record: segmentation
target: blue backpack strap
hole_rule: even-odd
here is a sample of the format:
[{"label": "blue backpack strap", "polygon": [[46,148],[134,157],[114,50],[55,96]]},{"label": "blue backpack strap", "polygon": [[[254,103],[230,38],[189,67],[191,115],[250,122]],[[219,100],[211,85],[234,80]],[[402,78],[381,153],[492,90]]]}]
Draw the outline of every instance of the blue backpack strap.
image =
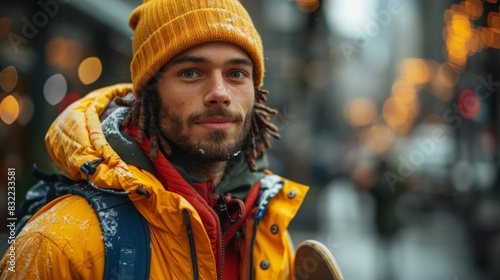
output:
[{"label": "blue backpack strap", "polygon": [[84,164],[81,169],[87,176],[87,181],[75,181],[59,174],[47,174],[40,170],[34,165],[32,171],[34,176],[40,181],[28,190],[18,210],[17,216],[19,220],[16,230],[16,236],[31,217],[46,204],[56,198],[66,194],[72,194],[84,197],[96,212],[101,227],[105,250],[105,258],[104,279],[149,279],[151,257],[150,232],[148,224],[129,198],[127,193],[123,191],[116,191],[96,188],[90,181],[89,175],[94,173],[97,165],[104,160],[99,159]]},{"label": "blue backpack strap", "polygon": [[96,212],[101,226],[105,250],[105,260],[104,279],[148,279],[149,275],[151,258],[150,237],[150,231],[147,222],[135,207],[128,197],[127,193],[123,192],[98,189],[89,185],[86,181],[67,189],[69,193],[76,194],[85,197]]}]

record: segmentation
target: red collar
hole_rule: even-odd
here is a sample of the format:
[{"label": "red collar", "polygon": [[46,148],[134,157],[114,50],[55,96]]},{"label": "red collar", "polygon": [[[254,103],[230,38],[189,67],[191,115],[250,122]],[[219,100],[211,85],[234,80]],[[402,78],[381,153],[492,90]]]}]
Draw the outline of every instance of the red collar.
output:
[{"label": "red collar", "polygon": [[[217,267],[220,267],[222,253],[221,234],[220,227],[224,232],[224,243],[226,250],[225,254],[231,259],[236,260],[237,254],[233,237],[237,233],[244,221],[248,216],[257,198],[260,185],[258,181],[253,187],[244,202],[238,199],[231,198],[230,194],[224,197],[219,201],[220,195],[214,196],[214,186],[212,181],[208,180],[202,183],[194,183],[194,187],[190,185],[167,159],[161,151],[157,159],[152,162],[158,178],[166,190],[179,194],[193,206],[200,216],[206,231],[210,239],[213,251],[217,261]],[[150,140],[145,136],[142,143],[138,142],[137,137],[138,128],[132,123],[125,130],[137,143],[144,153],[149,157]],[[238,275],[238,266],[233,263],[226,263],[224,267],[224,277],[227,275]],[[223,213],[218,210],[216,204],[222,202],[227,206],[228,213]],[[236,221],[232,225],[229,219]],[[217,210],[214,210],[214,205]]]}]

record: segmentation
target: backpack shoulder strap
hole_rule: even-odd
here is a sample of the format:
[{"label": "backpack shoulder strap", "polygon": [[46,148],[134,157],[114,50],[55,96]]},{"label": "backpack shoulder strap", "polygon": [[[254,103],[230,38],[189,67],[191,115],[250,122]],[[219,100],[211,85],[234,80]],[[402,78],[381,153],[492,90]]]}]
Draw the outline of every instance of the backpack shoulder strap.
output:
[{"label": "backpack shoulder strap", "polygon": [[[151,240],[149,227],[146,221],[136,208],[126,192],[101,189],[97,188],[89,181],[75,181],[59,174],[46,174],[33,165],[32,173],[40,181],[28,190],[17,214],[20,218],[16,230],[16,236],[31,217],[49,202],[56,198],[66,194],[78,195],[84,197],[95,211],[101,227],[105,251],[105,258],[104,279],[148,279],[150,270],[151,254],[150,244]],[[92,174],[86,168],[87,173]],[[89,168],[94,166],[83,166]]]},{"label": "backpack shoulder strap", "polygon": [[149,279],[149,274],[151,257],[150,238],[150,232],[149,227],[146,221],[136,208],[125,192],[111,191],[104,191],[88,185],[87,181],[79,184],[68,189],[69,193],[76,194],[85,197],[89,203],[95,210],[99,220],[102,232],[105,249],[105,264],[104,279]]},{"label": "backpack shoulder strap", "polygon": [[37,212],[49,202],[67,193],[67,187],[79,183],[59,174],[49,174],[45,173],[34,164],[32,168],[32,173],[39,181],[27,190],[22,201],[21,202],[16,214],[19,221],[16,226],[16,237],[25,225],[33,216]]}]

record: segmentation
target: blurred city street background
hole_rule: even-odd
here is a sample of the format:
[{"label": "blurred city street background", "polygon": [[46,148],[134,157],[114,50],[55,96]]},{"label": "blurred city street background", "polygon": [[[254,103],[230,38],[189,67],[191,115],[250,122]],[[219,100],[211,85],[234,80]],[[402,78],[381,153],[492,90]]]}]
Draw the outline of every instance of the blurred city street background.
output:
[{"label": "blurred city street background", "polygon": [[[500,2],[493,0],[240,0],[251,15],[264,43],[266,70],[264,88],[270,91],[268,103],[281,113],[273,120],[282,133],[282,140],[274,141],[269,156],[271,171],[312,187],[300,213],[290,226],[290,232],[296,244],[306,239],[315,239],[324,243],[332,251],[347,280],[424,280],[500,279],[500,184],[499,171],[500,45]],[[48,172],[56,171],[49,158],[44,145],[45,132],[58,114],[74,101],[94,89],[121,82],[130,82],[131,38],[133,34],[128,25],[128,15],[142,0],[72,0],[2,1],[0,6],[0,222],[7,224],[7,169],[15,167],[17,204],[35,180],[30,174],[33,163]],[[0,232],[6,238],[9,229],[2,225]],[[0,247],[5,248],[7,243],[3,237]]]}]

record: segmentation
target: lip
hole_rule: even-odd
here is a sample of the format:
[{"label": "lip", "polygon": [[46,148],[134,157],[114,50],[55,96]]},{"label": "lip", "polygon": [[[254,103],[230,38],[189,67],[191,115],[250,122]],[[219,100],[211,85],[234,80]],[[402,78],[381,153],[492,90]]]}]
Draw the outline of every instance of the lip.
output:
[{"label": "lip", "polygon": [[219,117],[213,117],[205,118],[199,121],[198,121],[194,123],[208,129],[226,129],[233,125],[235,122],[234,118],[221,116]]}]

